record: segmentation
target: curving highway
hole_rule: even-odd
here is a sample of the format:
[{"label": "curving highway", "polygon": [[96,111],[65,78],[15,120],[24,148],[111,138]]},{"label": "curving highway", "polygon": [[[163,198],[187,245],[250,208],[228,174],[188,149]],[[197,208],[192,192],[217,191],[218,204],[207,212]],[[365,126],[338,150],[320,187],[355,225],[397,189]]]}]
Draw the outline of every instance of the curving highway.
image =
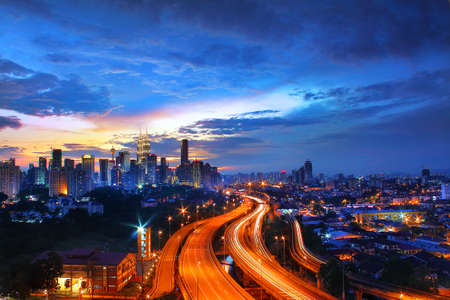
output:
[{"label": "curving highway", "polygon": [[[362,294],[364,293],[390,300],[399,299],[417,300],[420,299],[426,300],[437,299],[448,299],[448,297],[410,289],[384,283],[375,282],[371,279],[367,279],[355,274],[348,273],[347,276],[350,280],[350,284],[355,290],[357,300],[362,299]],[[316,273],[320,270],[320,266],[327,261],[311,253],[305,246],[303,240],[301,228],[299,223],[295,217],[289,215],[289,219],[291,226],[294,240],[291,246],[291,253],[293,258],[301,265]]]},{"label": "curving highway", "polygon": [[292,216],[288,216],[288,219],[291,225],[292,231],[292,243],[290,249],[291,256],[301,265],[314,272],[314,273],[318,273],[321,265],[326,263],[326,260],[320,258],[314,255],[305,247],[299,222]]},{"label": "curving highway", "polygon": [[251,208],[252,204],[248,201],[244,201],[242,205],[230,212],[223,215],[208,219],[192,233],[191,233],[182,249],[179,259],[179,285],[183,295],[184,299],[253,299],[225,270],[217,259],[212,246],[212,242],[217,231],[225,224],[239,217]]},{"label": "curving highway", "polygon": [[236,221],[229,226],[226,231],[225,238],[228,249],[236,262],[245,273],[254,280],[270,294],[276,298],[281,299],[337,299],[295,276],[282,267],[270,253],[265,246],[262,237],[261,232],[263,220],[270,208],[268,204],[260,198],[251,196],[243,196],[256,202],[256,208],[249,214]]},{"label": "curving highway", "polygon": [[174,233],[169,239],[162,250],[161,255],[155,270],[155,276],[153,282],[152,289],[145,293],[146,298],[157,298],[170,293],[175,289],[175,271],[177,255],[180,248],[183,242],[190,233],[195,230],[195,228],[201,225],[206,220],[201,220],[184,226]]}]

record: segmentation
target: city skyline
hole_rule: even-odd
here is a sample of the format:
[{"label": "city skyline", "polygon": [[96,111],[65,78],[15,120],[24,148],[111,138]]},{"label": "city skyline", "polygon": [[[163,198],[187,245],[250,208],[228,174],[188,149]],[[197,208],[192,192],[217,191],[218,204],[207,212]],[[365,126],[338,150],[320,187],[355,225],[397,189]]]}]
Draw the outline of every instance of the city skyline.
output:
[{"label": "city skyline", "polygon": [[153,152],[169,158],[179,157],[179,139],[190,139],[191,157],[209,161],[227,173],[267,171],[297,168],[310,158],[322,173],[368,174],[382,172],[390,173],[401,172],[415,174],[423,167],[435,170],[449,169],[450,87],[449,3],[443,1],[410,1],[407,5],[393,1],[368,3],[345,1],[338,5],[328,1],[304,4],[288,1],[280,5],[252,1],[206,4],[201,1],[162,3],[150,1],[125,3],[80,1],[76,3],[43,1],[1,1],[0,11],[4,17],[0,26],[0,160],[15,157],[18,165],[25,167],[43,155],[50,155],[50,148],[62,149],[68,158],[80,158],[82,154],[91,154],[99,158],[107,158],[112,147],[120,151],[134,151],[139,128],[148,128]]}]

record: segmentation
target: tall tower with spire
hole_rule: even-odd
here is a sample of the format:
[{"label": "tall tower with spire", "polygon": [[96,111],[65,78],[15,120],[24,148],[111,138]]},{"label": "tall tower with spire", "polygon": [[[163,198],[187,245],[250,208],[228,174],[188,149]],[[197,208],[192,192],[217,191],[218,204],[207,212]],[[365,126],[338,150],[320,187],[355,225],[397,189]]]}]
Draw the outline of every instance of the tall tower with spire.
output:
[{"label": "tall tower with spire", "polygon": [[145,135],[143,135],[141,131],[140,131],[137,143],[137,157],[138,163],[140,163],[147,158],[147,157],[151,152],[150,144],[150,140],[148,136],[148,131],[147,129]]}]

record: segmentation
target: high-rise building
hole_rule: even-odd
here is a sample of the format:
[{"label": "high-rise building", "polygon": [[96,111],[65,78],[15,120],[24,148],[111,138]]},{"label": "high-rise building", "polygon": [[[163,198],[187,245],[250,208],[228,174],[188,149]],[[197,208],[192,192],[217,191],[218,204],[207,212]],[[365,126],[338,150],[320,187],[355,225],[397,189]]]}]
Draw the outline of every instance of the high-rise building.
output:
[{"label": "high-rise building", "polygon": [[113,168],[115,162],[109,159],[101,159],[99,160],[100,174],[100,184],[103,186],[110,186],[111,184],[111,172]]},{"label": "high-rise building", "polygon": [[312,179],[313,179],[312,164],[310,160],[306,160],[304,164],[304,168],[305,180],[306,183],[311,183]]},{"label": "high-rise building", "polygon": [[425,168],[423,169],[422,170],[422,177],[428,177],[426,178],[430,177],[430,169]]},{"label": "high-rise building", "polygon": [[51,165],[51,169],[60,170],[61,170],[62,164],[62,150],[60,149],[53,149],[52,152],[52,158]]},{"label": "high-rise building", "polygon": [[68,158],[64,159],[64,168],[68,170],[71,170],[75,168],[75,161],[72,159],[66,159]]},{"label": "high-rise building", "polygon": [[147,131],[145,135],[144,136],[141,132],[139,135],[137,143],[137,157],[138,163],[140,163],[147,158],[147,157],[151,152],[150,142]]},{"label": "high-rise building", "polygon": [[21,172],[19,167],[15,165],[15,159],[11,158],[11,159],[1,162],[0,163],[0,191],[7,195],[10,198],[14,198],[18,194],[20,190],[21,176]]},{"label": "high-rise building", "polygon": [[441,186],[441,199],[446,200],[450,199],[450,183],[442,183]]},{"label": "high-rise building", "polygon": [[83,167],[82,163],[78,163],[75,168],[74,173],[74,183],[72,187],[72,190],[71,195],[77,199],[80,199],[86,193],[91,190],[90,189],[90,183],[91,181]]},{"label": "high-rise building", "polygon": [[183,139],[182,141],[181,139],[181,154],[180,161],[181,165],[185,164],[189,162],[189,156],[188,151],[189,153],[188,145],[188,141],[187,139]]},{"label": "high-rise building", "polygon": [[56,197],[60,195],[68,195],[66,179],[66,174],[61,169],[57,169],[54,164],[54,166],[56,168],[52,168],[49,172],[49,193],[50,197]]},{"label": "high-rise building", "polygon": [[167,162],[165,157],[161,157],[160,160],[160,166],[159,170],[160,172],[159,176],[160,180],[159,179],[160,183],[165,183],[167,179],[168,173],[168,167]]},{"label": "high-rise building", "polygon": [[41,168],[45,170],[47,170],[47,159],[44,157],[39,157],[39,168]]},{"label": "high-rise building", "polygon": [[147,157],[146,162],[147,166],[146,183],[147,184],[156,184],[157,182],[156,170],[157,168],[157,155],[155,154],[151,154]]},{"label": "high-rise building", "polygon": [[305,183],[305,169],[303,165],[298,171],[299,175],[298,176],[299,184],[302,185]]},{"label": "high-rise building", "polygon": [[194,188],[200,188],[201,186],[201,179],[202,165],[200,161],[196,160],[194,160],[192,167],[192,172],[193,184]]},{"label": "high-rise building", "polygon": [[75,185],[75,161],[72,159],[64,159],[64,166],[63,171],[64,173],[67,190],[67,195],[73,197],[76,193],[76,191],[74,191]]},{"label": "high-rise building", "polygon": [[90,155],[84,154],[86,155],[82,155],[82,167],[85,172],[87,179],[87,191],[90,191],[94,189],[95,185],[94,186],[95,161],[95,157]]},{"label": "high-rise building", "polygon": [[37,185],[45,185],[47,182],[46,177],[47,179],[47,162],[46,158],[42,157],[39,157],[39,160],[38,167],[35,171],[36,173],[35,178],[35,182],[33,182]]},{"label": "high-rise building", "polygon": [[123,172],[128,172],[130,169],[130,153],[127,151],[123,151],[125,152],[119,152],[119,154],[117,158],[116,159],[116,163],[118,167],[122,169]]}]

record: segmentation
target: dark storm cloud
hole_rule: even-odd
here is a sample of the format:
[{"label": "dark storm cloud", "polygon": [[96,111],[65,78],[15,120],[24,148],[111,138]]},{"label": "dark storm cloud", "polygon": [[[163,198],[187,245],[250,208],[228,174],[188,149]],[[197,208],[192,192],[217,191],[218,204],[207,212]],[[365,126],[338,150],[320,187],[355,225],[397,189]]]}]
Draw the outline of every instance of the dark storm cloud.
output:
[{"label": "dark storm cloud", "polygon": [[[294,46],[301,39],[310,41],[322,53],[337,60],[372,59],[392,55],[406,57],[416,54],[420,50],[429,48],[450,49],[450,13],[448,0],[374,1],[348,0],[344,1],[278,1],[274,2],[245,0],[221,1],[197,0],[195,1],[164,1],[164,5],[159,1],[134,2],[130,5],[135,12],[138,8],[148,13],[166,14],[173,23],[181,22],[202,28],[220,35],[230,35],[241,36],[250,41],[266,43],[282,42],[282,45]],[[220,55],[228,57],[226,48],[211,60],[220,59]],[[160,18],[151,18],[160,22]]]},{"label": "dark storm cloud", "polygon": [[110,108],[109,95],[108,90],[104,87],[93,89],[85,85],[76,75],[68,79],[60,79],[56,76],[51,74],[36,72],[23,67],[8,60],[0,59],[0,108],[9,109],[28,114],[39,115],[61,115],[75,113],[102,113]]},{"label": "dark storm cloud", "polygon": [[432,102],[436,103],[450,100],[450,69],[444,69],[431,72],[420,72],[409,78],[401,80],[395,80],[383,82],[371,85],[352,88],[343,87],[319,90],[317,91],[297,89],[291,95],[300,97],[308,101],[333,101],[343,106],[350,107],[388,102],[397,102],[405,105],[410,104],[415,101],[422,102]]},{"label": "dark storm cloud", "polygon": [[21,127],[22,125],[20,121],[17,117],[11,116],[8,117],[4,116],[0,116],[0,130],[7,128],[14,128],[16,129]]},{"label": "dark storm cloud", "polygon": [[[327,56],[342,61],[349,61],[357,59],[374,59],[391,55],[405,57],[414,55],[423,50],[431,49],[450,50],[450,12],[448,0],[370,1],[351,0],[339,1],[328,0],[322,1],[261,1],[243,0],[221,1],[198,0],[188,1],[177,0],[159,1],[95,1],[95,9],[102,13],[100,25],[88,24],[74,12],[70,19],[65,16],[70,11],[66,5],[51,7],[42,2],[26,1],[7,1],[2,3],[17,14],[28,13],[54,22],[63,27],[72,28],[78,32],[92,32],[102,38],[115,41],[128,39],[139,32],[145,34],[144,27],[150,30],[161,25],[179,26],[180,25],[191,26],[192,30],[201,29],[215,36],[241,37],[251,43],[261,45],[242,47],[236,52],[237,46],[232,45],[203,43],[200,39],[196,44],[203,55],[185,56],[182,51],[174,52],[177,56],[202,64],[220,63],[226,60],[237,60],[241,63],[247,62],[250,66],[265,60],[261,46],[298,48],[307,45]],[[104,19],[105,15],[120,17],[132,16],[137,23],[136,29],[129,34],[123,34],[123,28],[115,26],[113,20]],[[91,0],[78,2],[76,11],[84,9],[89,10],[93,8]]]},{"label": "dark storm cloud", "polygon": [[287,127],[316,124],[322,122],[322,120],[309,118],[301,119],[287,119],[279,117],[244,118],[234,117],[233,118],[223,119],[218,118],[214,119],[207,119],[196,122],[192,125],[180,128],[178,132],[187,134],[194,133],[220,135],[240,134],[268,127],[274,127],[278,126]]}]

